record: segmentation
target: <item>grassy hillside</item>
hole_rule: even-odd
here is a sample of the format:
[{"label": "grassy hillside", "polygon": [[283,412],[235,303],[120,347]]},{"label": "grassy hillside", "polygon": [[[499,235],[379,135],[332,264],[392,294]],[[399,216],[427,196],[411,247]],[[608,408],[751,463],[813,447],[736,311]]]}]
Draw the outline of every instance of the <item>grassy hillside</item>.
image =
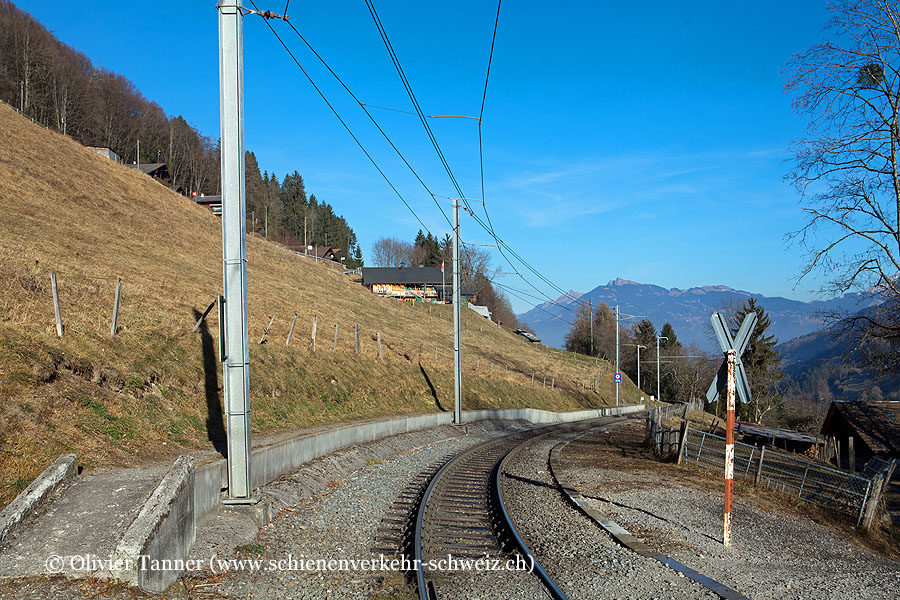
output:
[{"label": "grassy hillside", "polygon": [[[223,437],[215,310],[200,333],[190,333],[197,316],[221,291],[221,232],[218,218],[139,173],[113,163],[61,135],[46,131],[0,104],[0,484],[0,506],[5,504],[60,452],[76,452],[87,466],[118,465],[164,460],[180,451],[212,449],[211,440]],[[251,406],[255,438],[318,424],[402,413],[447,410],[452,407],[452,336],[450,307],[414,305],[376,297],[341,274],[296,256],[262,239],[248,239]],[[464,309],[464,408],[527,406],[559,410],[608,405],[615,400],[610,366],[535,346]],[[49,272],[58,272],[65,336],[56,337]],[[125,283],[117,337],[109,335],[116,277]],[[581,392],[581,383],[589,385],[599,369],[603,374],[600,393]],[[313,315],[318,315],[318,349],[308,350]],[[622,386],[624,401],[637,401],[639,393],[629,381]],[[352,331],[355,323],[360,325],[362,352],[355,355]],[[293,313],[299,314],[290,348],[284,344]],[[265,345],[256,344],[272,314],[276,317]],[[380,331],[385,349],[384,361],[378,360],[374,337]],[[332,350],[335,324],[339,325],[338,349]]]}]

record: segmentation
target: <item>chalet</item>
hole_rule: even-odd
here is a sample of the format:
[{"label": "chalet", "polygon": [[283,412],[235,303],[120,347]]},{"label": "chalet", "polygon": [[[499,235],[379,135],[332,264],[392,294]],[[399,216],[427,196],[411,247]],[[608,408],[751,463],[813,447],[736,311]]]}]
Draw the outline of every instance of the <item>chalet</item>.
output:
[{"label": "chalet", "polygon": [[126,167],[139,170],[143,173],[149,176],[168,187],[171,185],[171,178],[165,163],[147,163],[137,164],[133,163],[125,165]]},{"label": "chalet", "polygon": [[193,201],[198,204],[206,207],[214,214],[221,217],[222,213],[222,195],[206,195],[202,194],[198,195],[194,191],[192,198]]},{"label": "chalet", "polygon": [[838,450],[841,464],[848,464],[852,471],[872,457],[888,460],[900,457],[900,402],[851,401],[853,402],[832,402],[821,429],[821,434],[828,439]]},{"label": "chalet", "polygon": [[[444,302],[443,297],[450,298],[452,287],[452,277],[449,273],[443,274],[440,267],[362,267],[362,284],[373,292],[381,296],[401,299],[414,302]],[[461,296],[467,300],[475,295],[475,290],[464,285],[461,291]]]}]

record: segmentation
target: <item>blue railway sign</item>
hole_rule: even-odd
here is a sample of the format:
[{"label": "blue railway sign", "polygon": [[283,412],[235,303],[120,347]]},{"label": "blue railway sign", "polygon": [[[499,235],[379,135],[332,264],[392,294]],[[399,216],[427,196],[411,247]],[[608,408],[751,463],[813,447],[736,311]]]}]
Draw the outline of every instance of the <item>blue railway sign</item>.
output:
[{"label": "blue railway sign", "polygon": [[615,383],[617,383],[617,384],[621,382],[621,374],[619,373],[615,373],[614,378]]}]

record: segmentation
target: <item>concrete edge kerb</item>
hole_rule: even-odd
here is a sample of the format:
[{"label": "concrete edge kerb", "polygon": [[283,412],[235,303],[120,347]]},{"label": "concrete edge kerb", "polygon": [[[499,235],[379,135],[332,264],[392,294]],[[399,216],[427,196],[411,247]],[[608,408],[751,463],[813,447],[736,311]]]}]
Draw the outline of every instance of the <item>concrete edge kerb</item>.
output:
[{"label": "concrete edge kerb", "polygon": [[38,511],[55,491],[72,480],[76,474],[76,468],[77,458],[75,454],[62,454],[52,463],[6,507],[0,513],[0,542],[10,536],[20,524]]},{"label": "concrete edge kerb", "polygon": [[187,554],[194,541],[196,520],[194,509],[194,460],[193,456],[181,455],[174,463],[148,498],[138,515],[120,539],[111,557],[114,568],[110,575],[142,588],[154,591],[162,591],[177,578],[178,572],[145,569],[146,562],[154,559],[158,553],[161,558],[174,560],[187,558]]}]

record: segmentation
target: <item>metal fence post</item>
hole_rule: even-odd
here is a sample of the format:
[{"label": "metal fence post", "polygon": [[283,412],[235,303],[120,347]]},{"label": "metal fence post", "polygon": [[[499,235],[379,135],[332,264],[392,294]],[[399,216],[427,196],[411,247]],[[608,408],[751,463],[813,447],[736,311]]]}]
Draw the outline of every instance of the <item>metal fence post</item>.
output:
[{"label": "metal fence post", "polygon": [[59,296],[57,278],[56,272],[51,272],[51,284],[55,315],[57,333],[58,337],[63,337],[63,325],[61,315]]},{"label": "metal fence post", "polygon": [[857,521],[856,525],[859,526],[861,523],[863,518],[864,512],[868,503],[872,485],[871,479],[867,486],[866,492],[863,498],[858,515]]},{"label": "metal fence post", "polygon": [[285,345],[288,346],[290,342],[295,325],[298,316],[296,312],[293,317]]},{"label": "metal fence post", "polygon": [[377,334],[377,341],[379,360],[383,360],[382,346],[381,341],[381,334],[379,331]]},{"label": "metal fence post", "polygon": [[757,486],[759,485],[763,468],[763,464],[765,455],[765,446],[762,446],[759,457],[758,462],[757,469],[754,481],[754,485]]},{"label": "metal fence post", "polygon": [[122,291],[122,282],[120,278],[117,278],[117,282],[116,286],[112,321],[111,332],[110,334],[112,338],[116,335],[121,295]]},{"label": "metal fence post", "polygon": [[809,469],[809,467],[807,464],[801,483],[800,487],[799,488],[798,497],[799,499],[802,495],[803,488],[805,484]]},{"label": "metal fence post", "polygon": [[338,338],[338,331],[339,325],[337,324],[336,323],[335,328],[333,346],[333,351],[336,351],[337,344]]}]

